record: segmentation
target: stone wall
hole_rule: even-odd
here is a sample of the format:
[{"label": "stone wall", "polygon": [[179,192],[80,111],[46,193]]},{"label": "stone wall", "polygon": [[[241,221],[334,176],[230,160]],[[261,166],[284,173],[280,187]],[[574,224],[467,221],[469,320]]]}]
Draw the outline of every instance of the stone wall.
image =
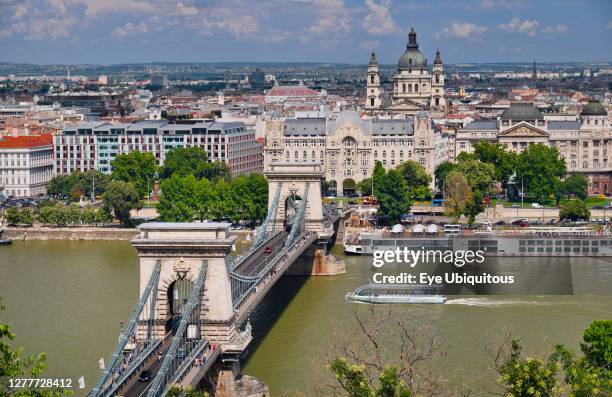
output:
[{"label": "stone wall", "polygon": [[3,238],[12,239],[41,240],[130,240],[138,235],[138,229],[126,228],[106,228],[84,227],[64,227],[60,228],[50,227],[32,227],[28,228],[16,227],[7,227],[4,232]]}]

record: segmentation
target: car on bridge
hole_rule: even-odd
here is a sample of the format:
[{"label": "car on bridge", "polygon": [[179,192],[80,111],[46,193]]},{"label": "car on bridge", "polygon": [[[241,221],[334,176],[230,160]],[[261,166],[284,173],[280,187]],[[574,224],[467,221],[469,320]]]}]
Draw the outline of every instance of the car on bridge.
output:
[{"label": "car on bridge", "polygon": [[152,378],[152,374],[150,371],[146,370],[145,370],[141,372],[138,379],[141,382],[149,382]]},{"label": "car on bridge", "polygon": [[267,245],[264,249],[264,254],[268,254],[272,253],[272,247],[268,246]]}]

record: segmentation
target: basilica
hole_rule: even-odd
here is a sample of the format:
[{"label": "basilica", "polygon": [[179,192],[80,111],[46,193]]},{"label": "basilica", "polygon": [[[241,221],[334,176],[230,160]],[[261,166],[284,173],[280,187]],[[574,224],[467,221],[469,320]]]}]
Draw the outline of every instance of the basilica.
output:
[{"label": "basilica", "polygon": [[443,66],[439,50],[437,51],[431,72],[426,59],[419,49],[416,32],[413,27],[408,36],[408,43],[405,51],[399,59],[397,69],[394,75],[393,92],[390,100],[386,100],[381,88],[379,68],[375,53],[372,52],[368,68],[365,110],[373,114],[389,113],[394,114],[406,114],[413,115],[420,111],[430,111],[443,110],[445,106]]}]

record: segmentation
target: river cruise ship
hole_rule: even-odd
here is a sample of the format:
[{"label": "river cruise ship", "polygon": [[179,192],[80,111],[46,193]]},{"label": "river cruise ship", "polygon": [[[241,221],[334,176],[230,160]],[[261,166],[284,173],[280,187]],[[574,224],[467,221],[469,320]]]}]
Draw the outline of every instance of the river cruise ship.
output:
[{"label": "river cruise ship", "polygon": [[439,293],[439,288],[435,286],[428,287],[424,286],[416,286],[408,284],[377,284],[371,283],[358,287],[355,291],[348,293],[345,297],[346,301],[351,302],[367,303],[388,304],[406,303],[413,304],[441,304],[445,302],[447,298]]},{"label": "river cruise ship", "polygon": [[590,227],[533,227],[517,229],[487,230],[477,231],[459,229],[458,225],[446,225],[442,228],[434,224],[427,226],[418,224],[409,229],[394,227],[389,230],[373,230],[351,235],[347,234],[344,239],[344,249],[346,254],[371,255],[376,251],[396,250],[398,248],[440,250],[469,250],[473,251],[482,250],[486,256],[591,256],[612,257],[612,235],[606,230],[598,231]]}]

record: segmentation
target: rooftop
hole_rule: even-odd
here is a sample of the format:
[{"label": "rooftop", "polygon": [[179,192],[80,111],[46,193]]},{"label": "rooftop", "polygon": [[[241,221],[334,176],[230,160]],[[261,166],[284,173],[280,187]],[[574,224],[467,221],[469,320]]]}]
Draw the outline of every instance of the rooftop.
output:
[{"label": "rooftop", "polygon": [[50,146],[52,145],[53,139],[51,134],[45,134],[41,135],[15,136],[17,137],[10,136],[4,137],[0,137],[0,149],[23,149]]},{"label": "rooftop", "polygon": [[502,120],[524,121],[535,120],[544,120],[543,114],[531,103],[527,102],[516,102],[518,103],[513,103],[500,116]]}]

